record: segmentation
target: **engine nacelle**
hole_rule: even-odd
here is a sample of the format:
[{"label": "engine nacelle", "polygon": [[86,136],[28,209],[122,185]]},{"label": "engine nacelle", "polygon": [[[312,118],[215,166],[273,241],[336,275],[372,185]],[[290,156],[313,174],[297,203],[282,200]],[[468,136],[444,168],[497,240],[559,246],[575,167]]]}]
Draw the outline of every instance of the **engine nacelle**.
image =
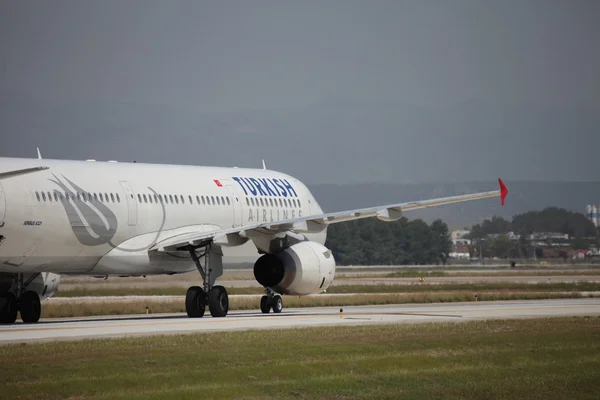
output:
[{"label": "engine nacelle", "polygon": [[[41,300],[51,297],[58,289],[60,282],[60,275],[47,272],[43,272],[38,274],[32,281],[27,284],[25,290],[30,290],[35,292],[39,295]],[[15,279],[15,274],[3,273],[0,276],[0,292],[15,292],[17,283]],[[23,274],[23,282],[27,283],[33,274]]]},{"label": "engine nacelle", "polygon": [[273,290],[278,293],[292,295],[306,295],[319,293],[327,289],[335,277],[335,261],[331,251],[322,245],[315,242],[307,241],[295,244],[278,253],[266,254],[259,258],[254,265],[254,274],[256,279],[260,284]]}]

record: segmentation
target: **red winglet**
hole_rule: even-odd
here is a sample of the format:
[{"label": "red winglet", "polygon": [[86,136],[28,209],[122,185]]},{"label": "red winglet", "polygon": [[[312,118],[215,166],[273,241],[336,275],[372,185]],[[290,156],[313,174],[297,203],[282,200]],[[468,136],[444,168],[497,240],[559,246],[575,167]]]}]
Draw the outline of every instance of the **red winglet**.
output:
[{"label": "red winglet", "polygon": [[505,199],[508,193],[508,190],[504,183],[502,179],[499,178],[498,180],[500,187],[501,203],[502,207],[505,203]]}]

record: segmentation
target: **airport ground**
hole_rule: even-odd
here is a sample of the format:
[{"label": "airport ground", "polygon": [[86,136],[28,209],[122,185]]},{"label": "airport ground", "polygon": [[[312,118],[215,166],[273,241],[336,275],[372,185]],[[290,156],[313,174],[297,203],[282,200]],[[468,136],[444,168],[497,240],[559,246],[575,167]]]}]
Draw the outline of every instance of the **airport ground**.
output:
[{"label": "airport ground", "polygon": [[438,398],[459,399],[593,399],[597,398],[600,373],[600,316],[496,320],[473,320],[463,323],[444,322],[434,323],[323,327],[280,330],[263,330],[72,341],[0,346],[3,373],[0,382],[0,398],[41,399],[61,398],[84,399],[137,399],[237,398],[252,399],[288,398],[295,399],[395,399],[399,398],[424,399]]},{"label": "airport ground", "polygon": [[280,315],[265,315],[257,311],[260,292],[249,270],[227,271],[221,283],[230,288],[232,310],[226,318],[189,319],[184,315],[183,296],[187,287],[200,281],[196,273],[167,277],[97,279],[86,277],[65,277],[57,296],[44,303],[44,318],[36,325],[17,324],[0,327],[0,357],[4,370],[0,385],[0,398],[216,398],[375,399],[416,398],[556,399],[569,398],[597,398],[600,369],[600,270],[599,266],[529,266],[513,269],[502,267],[345,268],[338,271],[337,279],[326,294],[301,298],[285,297],[286,308]]},{"label": "airport ground", "polygon": [[[556,266],[523,265],[517,268],[510,268],[505,265],[480,267],[462,266],[440,267],[432,266],[410,267],[345,267],[339,268],[335,281],[325,294],[300,298],[284,296],[285,307],[302,307],[457,302],[471,301],[570,298],[600,296],[600,265]],[[43,317],[69,317],[95,315],[131,314],[150,313],[173,313],[184,312],[184,295],[187,287],[201,283],[197,271],[177,276],[159,276],[101,279],[90,277],[64,277],[57,295],[44,304]],[[227,270],[218,283],[228,288],[230,295],[231,310],[256,310],[263,290],[254,279],[252,271],[247,269]]]}]

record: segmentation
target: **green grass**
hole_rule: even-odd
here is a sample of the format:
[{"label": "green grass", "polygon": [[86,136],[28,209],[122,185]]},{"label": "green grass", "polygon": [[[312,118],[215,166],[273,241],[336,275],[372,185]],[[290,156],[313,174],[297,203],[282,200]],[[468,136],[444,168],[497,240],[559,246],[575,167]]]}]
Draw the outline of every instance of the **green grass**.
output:
[{"label": "green grass", "polygon": [[598,398],[600,375],[600,318],[557,318],[544,319],[380,326],[318,328],[287,330],[207,333],[199,334],[2,346],[0,352],[3,370],[0,382],[0,398],[39,399],[67,398],[76,399],[199,399],[399,399],[594,399]]},{"label": "green grass", "polygon": [[326,293],[412,293],[431,292],[454,291],[462,291],[467,290],[473,292],[494,290],[493,291],[545,292],[564,291],[600,291],[600,283],[590,282],[567,282],[537,283],[531,284],[527,283],[509,282],[481,283],[446,283],[440,284],[436,283],[430,284],[426,281],[418,284],[391,284],[369,285],[335,285],[328,288]]},{"label": "green grass", "polygon": [[[482,291],[486,290],[505,291],[600,291],[600,283],[588,282],[573,282],[537,283],[533,284],[513,282],[475,283],[457,283],[429,284],[425,279],[425,282],[412,284],[346,285],[334,285],[327,289],[327,293],[413,293],[443,291]],[[54,296],[59,297],[111,296],[143,295],[150,296],[185,295],[186,289],[179,286],[170,286],[154,288],[134,287],[109,287],[97,288],[81,286],[66,290],[59,290]],[[264,294],[264,289],[257,287],[241,287],[237,288],[228,288],[228,293],[233,295],[256,294]]]},{"label": "green grass", "polygon": [[[399,293],[331,296],[318,296],[294,297],[284,296],[284,306],[292,308],[299,307],[320,307],[333,306],[372,305],[418,303],[460,302],[475,301],[475,293],[471,291],[455,291],[451,292],[419,293]],[[44,304],[42,308],[42,318],[48,318],[87,316],[144,314],[147,305],[151,313],[185,313],[184,301],[179,299],[172,300],[152,299],[147,301],[135,300],[126,302],[109,301],[60,304],[49,302]],[[552,299],[565,298],[578,298],[582,297],[578,292],[560,293],[552,292],[481,292],[477,293],[479,301]],[[259,299],[248,299],[230,298],[230,310],[259,310]]]},{"label": "green grass", "polygon": [[574,271],[565,270],[561,271],[546,270],[542,271],[530,271],[508,270],[507,271],[493,272],[478,271],[468,272],[464,272],[424,271],[420,272],[416,271],[400,271],[387,274],[367,274],[350,276],[346,276],[345,279],[378,278],[394,278],[447,277],[518,277],[573,276],[600,276],[600,271],[596,270]]}]

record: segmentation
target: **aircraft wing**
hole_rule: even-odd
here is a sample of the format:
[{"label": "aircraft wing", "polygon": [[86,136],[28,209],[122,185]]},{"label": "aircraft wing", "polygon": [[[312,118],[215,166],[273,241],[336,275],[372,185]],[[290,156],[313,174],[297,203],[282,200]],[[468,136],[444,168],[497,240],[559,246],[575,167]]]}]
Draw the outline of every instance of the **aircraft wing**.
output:
[{"label": "aircraft wing", "polygon": [[214,232],[188,233],[168,238],[156,244],[149,250],[172,251],[185,248],[190,245],[195,246],[201,246],[204,242],[212,241],[232,244],[249,238],[254,234],[275,234],[290,232],[298,234],[322,231],[327,225],[342,222],[365,218],[374,217],[384,221],[394,221],[399,219],[404,211],[408,211],[488,198],[501,197],[501,202],[503,206],[508,190],[502,180],[499,179],[500,190],[418,201],[409,202],[323,214],[273,222],[266,222],[258,224],[240,227],[219,230]]}]

